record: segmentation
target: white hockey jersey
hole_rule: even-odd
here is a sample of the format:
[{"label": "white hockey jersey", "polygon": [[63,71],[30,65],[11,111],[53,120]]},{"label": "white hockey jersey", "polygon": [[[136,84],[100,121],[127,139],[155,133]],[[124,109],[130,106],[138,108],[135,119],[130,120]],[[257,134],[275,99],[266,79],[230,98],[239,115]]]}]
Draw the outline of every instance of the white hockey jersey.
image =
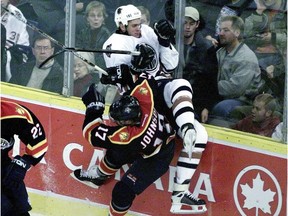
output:
[{"label": "white hockey jersey", "polygon": [[[26,22],[26,19],[20,10],[16,7],[11,4],[10,3],[7,7],[7,9],[12,13],[16,15],[14,16],[11,14],[6,11],[1,17],[1,23],[5,26],[6,30],[6,47],[8,48],[12,46],[14,44],[29,46],[29,35],[26,28],[26,24],[24,22]],[[15,16],[19,17],[19,19],[23,20],[23,22],[19,20],[15,17]]]},{"label": "white hockey jersey", "polygon": [[[156,56],[148,68],[147,72],[155,76],[160,69],[160,59],[162,64],[166,71],[170,71],[176,68],[178,64],[179,58],[179,54],[177,50],[171,45],[170,47],[164,47],[159,44],[157,36],[152,28],[147,25],[143,24],[141,26],[141,36],[142,37],[138,38],[131,36],[115,33],[113,33],[103,45],[103,49],[115,50],[119,50],[134,51],[136,47],[136,45],[141,43],[145,43],[151,46],[155,50]],[[114,54],[104,53],[104,59],[107,67],[113,67],[118,65],[123,64],[131,65],[131,55],[119,54]]]}]

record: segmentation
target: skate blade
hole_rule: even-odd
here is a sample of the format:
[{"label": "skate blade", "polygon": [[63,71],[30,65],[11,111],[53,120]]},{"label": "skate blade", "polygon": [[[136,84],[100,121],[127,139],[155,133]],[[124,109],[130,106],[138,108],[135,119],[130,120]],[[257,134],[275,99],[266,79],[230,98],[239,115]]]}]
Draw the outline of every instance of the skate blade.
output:
[{"label": "skate blade", "polygon": [[82,181],[77,178],[76,177],[74,174],[74,172],[73,172],[71,173],[70,174],[71,178],[72,177],[79,182],[81,182],[81,183],[86,185],[95,189],[98,189],[100,187],[96,185],[91,182],[87,181]]},{"label": "skate blade", "polygon": [[[170,212],[173,214],[202,214],[206,212],[207,210],[207,209],[205,205],[193,206],[182,204],[172,204],[171,209],[170,207]],[[192,209],[181,209],[182,206],[188,206]]]}]

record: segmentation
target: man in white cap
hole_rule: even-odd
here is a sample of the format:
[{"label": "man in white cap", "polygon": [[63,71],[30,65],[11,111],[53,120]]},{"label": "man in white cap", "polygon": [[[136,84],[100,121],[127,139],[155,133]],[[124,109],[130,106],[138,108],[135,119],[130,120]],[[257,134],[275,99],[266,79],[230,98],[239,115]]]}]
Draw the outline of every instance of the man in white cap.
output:
[{"label": "man in white cap", "polygon": [[206,123],[208,119],[208,110],[211,110],[214,104],[219,101],[219,97],[217,87],[217,67],[216,49],[212,41],[205,38],[200,30],[204,27],[200,20],[200,15],[197,9],[190,6],[185,8],[184,38],[184,48],[185,66],[183,72],[183,78],[189,81],[193,88],[193,102],[196,114],[196,116],[201,123]]}]

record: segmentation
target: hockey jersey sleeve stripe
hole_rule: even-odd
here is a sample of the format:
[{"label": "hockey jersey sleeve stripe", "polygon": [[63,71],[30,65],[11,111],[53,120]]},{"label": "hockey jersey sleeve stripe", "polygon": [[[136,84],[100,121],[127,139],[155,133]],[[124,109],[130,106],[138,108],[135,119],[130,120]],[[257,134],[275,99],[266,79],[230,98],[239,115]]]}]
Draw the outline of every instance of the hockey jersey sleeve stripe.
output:
[{"label": "hockey jersey sleeve stripe", "polygon": [[83,131],[83,137],[92,145],[93,145],[91,139],[91,133],[93,129],[97,127],[102,123],[102,119],[100,118],[98,118],[94,120],[93,121],[88,123],[88,124],[84,126]]},{"label": "hockey jersey sleeve stripe", "polygon": [[36,145],[32,146],[29,143],[26,147],[26,149],[25,149],[27,154],[32,156],[34,158],[38,158],[40,157],[47,152],[48,148],[48,144],[46,139],[44,140],[43,140]]}]

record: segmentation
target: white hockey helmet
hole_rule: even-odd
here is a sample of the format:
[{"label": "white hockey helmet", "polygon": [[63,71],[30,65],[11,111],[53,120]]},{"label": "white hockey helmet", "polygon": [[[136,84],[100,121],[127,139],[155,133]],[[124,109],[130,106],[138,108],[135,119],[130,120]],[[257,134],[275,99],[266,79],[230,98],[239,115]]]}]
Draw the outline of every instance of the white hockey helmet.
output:
[{"label": "white hockey helmet", "polygon": [[115,14],[114,20],[116,24],[117,27],[119,27],[119,24],[122,23],[124,25],[128,25],[128,21],[136,19],[141,18],[141,12],[138,8],[133,5],[129,4],[130,5],[121,6],[116,9]]}]

